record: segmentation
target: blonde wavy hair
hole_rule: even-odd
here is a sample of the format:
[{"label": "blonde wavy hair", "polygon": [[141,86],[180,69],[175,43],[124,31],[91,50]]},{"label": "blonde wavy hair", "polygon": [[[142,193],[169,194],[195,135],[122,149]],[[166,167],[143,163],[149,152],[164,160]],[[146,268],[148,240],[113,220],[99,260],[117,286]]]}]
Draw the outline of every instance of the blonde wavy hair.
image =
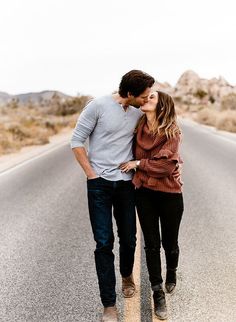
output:
[{"label": "blonde wavy hair", "polygon": [[[164,135],[164,134],[169,138],[176,137],[176,133],[180,133],[180,129],[177,123],[177,117],[175,109],[174,102],[171,96],[165,93],[160,91],[156,91],[158,95],[158,101],[156,107],[156,117],[151,131],[155,137],[156,134],[160,135]],[[142,125],[147,121],[146,115],[144,114],[140,119],[136,127],[135,133],[136,132],[137,132],[138,127]]]}]

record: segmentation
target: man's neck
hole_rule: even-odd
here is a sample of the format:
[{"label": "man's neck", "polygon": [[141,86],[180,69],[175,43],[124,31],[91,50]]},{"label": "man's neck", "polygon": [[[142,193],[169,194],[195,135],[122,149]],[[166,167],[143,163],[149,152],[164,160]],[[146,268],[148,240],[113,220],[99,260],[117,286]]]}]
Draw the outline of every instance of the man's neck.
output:
[{"label": "man's neck", "polygon": [[127,109],[129,106],[128,98],[124,98],[119,95],[119,93],[116,93],[112,95],[114,100],[124,108],[124,110],[128,110]]}]

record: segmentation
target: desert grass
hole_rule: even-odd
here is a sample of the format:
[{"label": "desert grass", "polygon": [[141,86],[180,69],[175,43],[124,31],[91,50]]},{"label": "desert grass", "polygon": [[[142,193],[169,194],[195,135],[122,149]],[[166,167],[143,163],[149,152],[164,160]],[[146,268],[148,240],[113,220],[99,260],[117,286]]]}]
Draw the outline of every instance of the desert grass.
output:
[{"label": "desert grass", "polygon": [[219,115],[216,121],[216,128],[220,129],[221,130],[232,132],[236,133],[236,111],[229,110],[219,113]]},{"label": "desert grass", "polygon": [[181,104],[183,105],[178,104],[176,107],[177,114],[182,117],[190,118],[197,122],[201,124],[212,126],[220,130],[228,131],[229,132],[236,133],[236,110],[234,109],[236,106],[236,100],[235,102],[235,106],[232,102],[232,95],[227,100],[223,101],[223,104],[216,107],[214,104],[210,105],[191,105]]},{"label": "desert grass", "polygon": [[50,101],[43,105],[26,104],[21,106],[15,102],[2,107],[0,107],[0,155],[6,154],[18,151],[23,147],[33,145],[40,145],[48,143],[50,136],[52,136],[67,128],[73,128],[75,125],[80,112],[86,104],[87,101],[92,98],[85,96],[80,96],[82,97],[77,97],[61,102],[58,98],[54,98]]}]

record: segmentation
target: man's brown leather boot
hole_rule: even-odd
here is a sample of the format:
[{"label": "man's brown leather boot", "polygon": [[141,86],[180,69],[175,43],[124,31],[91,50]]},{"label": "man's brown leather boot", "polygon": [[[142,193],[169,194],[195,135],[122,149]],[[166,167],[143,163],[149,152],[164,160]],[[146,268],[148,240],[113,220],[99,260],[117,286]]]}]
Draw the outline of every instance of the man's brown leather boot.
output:
[{"label": "man's brown leather boot", "polygon": [[104,311],[102,317],[102,322],[118,322],[118,314],[116,306],[111,306],[113,307],[104,307]]},{"label": "man's brown leather boot", "polygon": [[133,278],[133,277],[132,273],[130,276],[126,277],[127,278],[122,277],[122,292],[124,297],[126,298],[130,298],[134,296],[135,294],[135,286]]}]

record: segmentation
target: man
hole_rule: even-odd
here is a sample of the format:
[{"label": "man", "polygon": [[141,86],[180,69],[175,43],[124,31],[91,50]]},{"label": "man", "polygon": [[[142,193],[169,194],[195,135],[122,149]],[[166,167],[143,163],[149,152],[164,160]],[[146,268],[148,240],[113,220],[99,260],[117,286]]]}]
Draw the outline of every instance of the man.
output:
[{"label": "man", "polygon": [[[116,303],[114,259],[113,249],[114,237],[112,225],[112,207],[118,230],[120,249],[120,271],[122,278],[122,291],[124,297],[132,297],[135,293],[135,286],[132,274],[136,241],[136,223],[134,193],[134,188],[131,182],[133,174],[122,172],[119,168],[121,163],[133,159],[132,150],[133,133],[138,120],[142,114],[139,108],[147,102],[154,80],[150,75],[138,70],[132,70],[123,76],[120,83],[118,93],[95,99],[88,104],[81,114],[74,130],[71,142],[71,146],[77,160],[83,169],[87,177],[88,200],[90,219],[95,241],[96,241],[95,260],[101,299],[104,308],[102,321],[118,321],[118,316],[115,304]],[[89,137],[89,151],[87,156],[84,144]]]}]

